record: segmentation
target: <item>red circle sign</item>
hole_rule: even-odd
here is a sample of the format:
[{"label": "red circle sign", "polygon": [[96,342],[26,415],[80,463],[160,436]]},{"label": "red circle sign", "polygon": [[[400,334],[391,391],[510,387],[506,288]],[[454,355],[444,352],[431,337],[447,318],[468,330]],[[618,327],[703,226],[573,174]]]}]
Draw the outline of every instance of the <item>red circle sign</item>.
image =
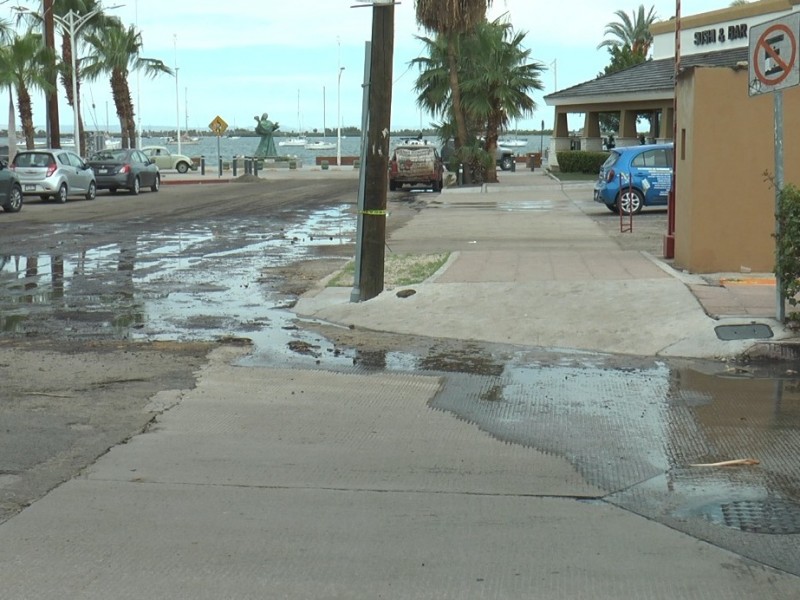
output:
[{"label": "red circle sign", "polygon": [[[764,85],[773,86],[778,84],[785,80],[790,74],[795,62],[797,50],[797,42],[791,29],[783,24],[776,24],[764,31],[756,43],[753,59],[755,70],[755,74],[759,81]],[[773,36],[777,31],[783,33],[791,44],[791,52],[787,60],[783,59],[767,40]],[[763,50],[774,61],[780,70],[775,74],[767,74],[762,71],[762,66],[758,58],[758,54]]]}]

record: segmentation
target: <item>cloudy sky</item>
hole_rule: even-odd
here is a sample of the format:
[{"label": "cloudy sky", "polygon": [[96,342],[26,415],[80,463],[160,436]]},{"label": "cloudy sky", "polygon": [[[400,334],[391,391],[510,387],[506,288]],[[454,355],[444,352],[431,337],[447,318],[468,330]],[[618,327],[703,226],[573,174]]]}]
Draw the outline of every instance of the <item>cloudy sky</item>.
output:
[{"label": "cloudy sky", "polygon": [[[323,123],[335,128],[339,113],[343,126],[360,124],[365,44],[371,36],[372,9],[358,0],[247,0],[236,2],[201,0],[179,2],[172,0],[105,0],[104,5],[125,4],[109,12],[142,31],[144,57],[161,59],[171,67],[178,67],[177,87],[175,77],[162,75],[154,80],[131,73],[130,84],[139,122],[144,129],[176,127],[207,130],[207,126],[218,114],[232,126],[251,128],[254,115],[268,112],[284,131],[322,129]],[[526,43],[535,59],[547,66],[543,79],[545,94],[594,78],[608,62],[607,52],[596,48],[616,10],[633,11],[640,5],[617,0],[495,0],[489,14],[492,19],[506,12],[515,28],[527,32]],[[430,123],[431,117],[417,109],[413,88],[417,72],[408,63],[421,54],[413,0],[403,0],[395,6],[395,21],[392,128],[417,128]],[[107,82],[99,81],[82,88],[83,115],[89,128],[119,130]],[[727,7],[731,0],[682,0],[681,9],[684,16]],[[518,127],[552,126],[553,112],[536,93],[537,112]],[[654,6],[659,17],[667,20],[675,11],[675,0],[657,0],[645,5]],[[44,100],[34,96],[34,117],[37,124],[44,123]],[[63,103],[61,123],[64,131],[72,130],[71,110]],[[343,69],[340,87],[337,81],[340,65]]]}]

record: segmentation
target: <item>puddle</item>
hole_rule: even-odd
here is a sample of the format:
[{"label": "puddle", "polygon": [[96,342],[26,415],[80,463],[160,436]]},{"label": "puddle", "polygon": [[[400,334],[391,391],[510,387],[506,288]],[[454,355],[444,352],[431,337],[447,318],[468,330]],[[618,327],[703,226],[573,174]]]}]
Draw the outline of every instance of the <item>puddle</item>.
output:
[{"label": "puddle", "polygon": [[[321,246],[350,244],[355,232],[355,221],[347,204],[324,210],[278,214],[267,223],[244,220],[227,220],[223,222],[199,222],[169,230],[161,230],[123,238],[117,243],[102,244],[71,253],[54,251],[30,256],[0,255],[0,332],[28,335],[45,335],[55,332],[78,335],[155,340],[203,340],[229,336],[256,336],[267,329],[271,330],[262,336],[267,344],[291,317],[279,308],[285,300],[259,282],[263,270],[315,257],[314,249]],[[82,226],[54,226],[53,235],[74,237],[87,233],[100,234]]]}]

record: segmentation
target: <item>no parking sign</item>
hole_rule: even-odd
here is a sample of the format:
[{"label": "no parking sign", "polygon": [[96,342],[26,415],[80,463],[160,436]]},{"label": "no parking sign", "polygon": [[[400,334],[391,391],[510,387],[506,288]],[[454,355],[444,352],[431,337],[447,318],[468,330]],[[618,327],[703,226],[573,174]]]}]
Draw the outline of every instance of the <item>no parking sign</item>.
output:
[{"label": "no parking sign", "polygon": [[800,61],[798,61],[798,39],[800,32],[800,13],[796,13],[751,27],[749,49],[749,94],[752,96],[800,85]]}]

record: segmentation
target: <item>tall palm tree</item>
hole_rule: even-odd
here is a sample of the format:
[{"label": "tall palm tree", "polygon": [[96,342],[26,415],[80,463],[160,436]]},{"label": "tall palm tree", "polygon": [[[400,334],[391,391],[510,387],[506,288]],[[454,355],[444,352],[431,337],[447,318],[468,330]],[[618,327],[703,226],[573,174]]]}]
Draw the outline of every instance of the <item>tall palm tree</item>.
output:
[{"label": "tall palm tree", "polygon": [[465,143],[467,136],[466,126],[461,108],[461,98],[458,75],[459,36],[473,30],[477,25],[485,20],[487,8],[491,6],[493,0],[415,0],[416,21],[427,30],[443,36],[447,43],[447,52],[450,86],[456,126],[456,147],[458,148]]},{"label": "tall palm tree", "polygon": [[[471,57],[467,65],[467,74],[461,78],[465,112],[484,122],[485,149],[490,156],[494,157],[500,131],[506,128],[512,120],[532,114],[537,105],[529,93],[534,90],[542,90],[541,73],[547,68],[541,63],[530,59],[531,51],[522,46],[527,33],[523,31],[515,32],[510,22],[497,21],[480,23],[474,33],[465,40],[467,51],[465,55]],[[496,171],[492,168],[487,175],[487,181],[496,181]]]},{"label": "tall palm tree", "polygon": [[28,31],[22,35],[16,35],[9,44],[0,47],[0,85],[13,88],[17,95],[17,107],[23,134],[25,138],[27,149],[33,149],[35,132],[33,124],[31,94],[31,89],[37,89],[46,92],[51,90],[46,66],[55,64],[55,57],[51,51],[45,47],[42,35]]},{"label": "tall palm tree", "polygon": [[[463,51],[458,64],[458,73],[461,89],[463,118],[467,129],[467,143],[458,150],[465,156],[470,155],[466,162],[479,166],[483,170],[482,181],[495,181],[494,158],[499,132],[513,120],[531,114],[536,106],[528,92],[544,89],[540,77],[545,65],[530,59],[530,51],[522,46],[527,32],[515,32],[510,23],[498,21],[480,23],[471,34],[462,36],[460,43]],[[421,37],[428,55],[412,60],[421,69],[414,89],[419,93],[417,100],[419,105],[444,121],[437,128],[443,139],[452,139],[455,111],[449,86],[449,70],[447,66],[447,43],[440,35],[435,38]],[[473,147],[469,152],[460,150],[477,144],[478,137],[485,139],[484,150],[480,156]]]},{"label": "tall palm tree", "polygon": [[132,26],[126,29],[118,20],[111,25],[85,38],[92,51],[83,61],[83,75],[90,80],[94,80],[103,75],[109,76],[113,99],[120,123],[122,148],[136,148],[135,116],[134,107],[128,83],[129,70],[140,70],[145,76],[154,77],[160,74],[172,74],[173,72],[163,61],[139,56],[142,46],[141,34]]},{"label": "tall palm tree", "polygon": [[596,48],[607,47],[630,46],[634,53],[647,56],[653,40],[650,27],[658,18],[655,12],[655,8],[651,6],[646,14],[644,5],[640,5],[637,11],[632,11],[630,16],[622,10],[614,11],[619,21],[607,23],[603,35],[612,36],[612,39],[604,39]]}]

